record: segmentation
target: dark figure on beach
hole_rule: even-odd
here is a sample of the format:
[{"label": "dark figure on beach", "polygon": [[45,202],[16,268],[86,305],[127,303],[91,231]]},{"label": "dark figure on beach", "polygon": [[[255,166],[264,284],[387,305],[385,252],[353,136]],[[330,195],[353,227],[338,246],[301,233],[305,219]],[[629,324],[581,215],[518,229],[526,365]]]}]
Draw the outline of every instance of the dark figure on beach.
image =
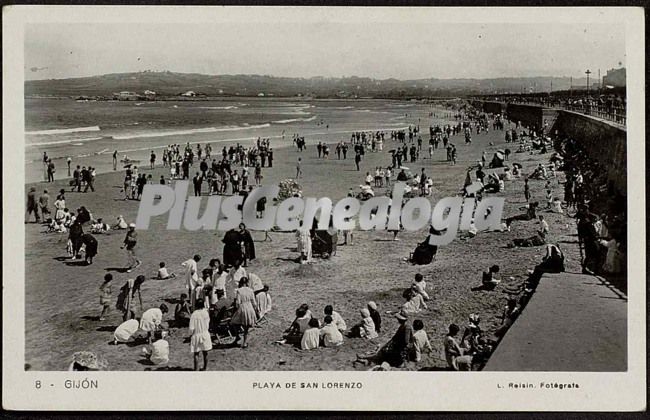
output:
[{"label": "dark figure on beach", "polygon": [[29,192],[27,196],[27,209],[26,222],[28,222],[29,216],[33,211],[36,223],[40,223],[40,218],[36,201],[36,187],[31,187]]},{"label": "dark figure on beach", "polygon": [[88,222],[91,220],[91,216],[89,212],[85,207],[86,206],[81,206],[78,210],[76,220],[79,224],[83,225],[83,224]]},{"label": "dark figure on beach", "polygon": [[77,220],[70,226],[69,235],[69,239],[72,245],[72,251],[73,259],[77,258],[79,251],[83,243],[82,241],[82,237],[84,234],[83,229],[81,223]]},{"label": "dark figure on beach", "polygon": [[582,272],[586,274],[597,274],[598,270],[600,257],[599,252],[598,234],[594,226],[595,216],[582,208],[575,217],[578,219],[577,226],[578,237],[580,246],[584,251],[584,255],[582,261]]},{"label": "dark figure on beach", "polygon": [[98,248],[98,243],[95,237],[90,234],[86,233],[82,235],[81,240],[85,247],[85,262],[92,265],[93,259],[97,254]]},{"label": "dark figure on beach", "polygon": [[245,223],[240,223],[239,226],[240,231],[239,231],[242,243],[243,243],[244,256],[243,261],[243,266],[246,267],[248,261],[252,261],[256,258],[254,242],[251,233],[246,228]]},{"label": "dark figure on beach", "polygon": [[366,360],[379,364],[385,361],[394,367],[401,367],[408,359],[409,349],[413,342],[413,329],[411,324],[408,320],[408,317],[405,313],[401,312],[395,315],[399,323],[399,327],[390,341],[383,346],[375,353],[369,355],[357,356],[357,361],[362,362]]},{"label": "dark figure on beach", "polygon": [[73,172],[73,180],[74,180],[71,191],[75,191],[75,187],[79,193],[81,186],[81,170],[79,165],[78,164],[76,168]]},{"label": "dark figure on beach", "polygon": [[506,219],[506,225],[509,229],[513,220],[528,221],[537,219],[536,210],[539,204],[538,202],[533,202],[528,205],[526,209],[526,213],[510,217]]},{"label": "dark figure on beach", "polygon": [[241,262],[243,259],[241,244],[242,240],[240,232],[239,232],[234,229],[230,229],[232,230],[227,231],[222,241],[224,243],[223,256],[223,262],[225,267],[228,268],[234,266],[237,262]]},{"label": "dark figure on beach", "polygon": [[82,172],[82,181],[85,182],[85,187],[83,192],[86,193],[90,187],[92,192],[95,192],[93,183],[94,181],[92,174],[93,167],[89,167],[83,171]]},{"label": "dark figure on beach", "polygon": [[358,151],[355,155],[355,160],[356,170],[359,171],[360,169],[361,155]]},{"label": "dark figure on beach", "polygon": [[49,160],[47,166],[48,183],[49,182],[54,182],[55,165],[54,164],[51,160]]},{"label": "dark figure on beach", "polygon": [[201,190],[203,178],[199,175],[198,171],[193,179],[194,193],[195,196],[201,196]]}]

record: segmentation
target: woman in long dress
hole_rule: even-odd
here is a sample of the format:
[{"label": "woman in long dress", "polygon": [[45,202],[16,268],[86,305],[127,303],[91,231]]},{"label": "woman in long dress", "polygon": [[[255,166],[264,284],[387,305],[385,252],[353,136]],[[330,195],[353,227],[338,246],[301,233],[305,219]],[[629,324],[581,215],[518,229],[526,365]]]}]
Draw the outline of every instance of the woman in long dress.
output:
[{"label": "woman in long dress", "polygon": [[302,226],[296,231],[297,245],[298,252],[300,253],[300,263],[302,264],[311,262],[312,256],[312,241],[309,230],[305,229]]},{"label": "woman in long dress", "polygon": [[98,248],[98,243],[95,237],[90,234],[86,233],[81,236],[81,240],[85,247],[85,262],[92,265],[93,259],[97,254]]},{"label": "woman in long dress", "polygon": [[240,233],[234,229],[230,229],[232,230],[227,231],[222,241],[224,243],[223,256],[223,262],[226,268],[234,266],[236,262],[240,262],[243,261],[243,257],[242,253],[241,244],[242,239]]},{"label": "woman in long dress", "polygon": [[65,200],[64,196],[60,195],[59,195],[54,203],[55,211],[55,221],[58,223],[62,223],[62,222],[65,217],[65,209],[66,207]]},{"label": "woman in long dress", "polygon": [[235,304],[236,310],[231,320],[231,324],[234,326],[240,326],[241,328],[237,333],[235,344],[239,342],[241,330],[243,331],[243,339],[241,347],[245,348],[248,346],[246,342],[249,329],[254,326],[257,319],[257,313],[259,312],[254,292],[249,286],[249,281],[247,277],[243,277],[239,282],[239,286],[235,293]]},{"label": "woman in long dress", "polygon": [[254,242],[251,233],[246,228],[245,223],[239,223],[239,232],[241,240],[243,244],[244,254],[244,267],[246,267],[248,262],[253,260],[256,258]]},{"label": "woman in long dress", "polygon": [[206,371],[208,362],[207,357],[207,352],[212,349],[212,343],[209,328],[210,319],[208,310],[204,306],[204,300],[196,300],[196,308],[190,317],[189,326],[189,330],[191,334],[190,345],[190,350],[193,354],[194,358],[194,370],[197,372],[199,363],[199,354],[203,353],[203,367],[201,370]]},{"label": "woman in long dress", "polygon": [[72,258],[75,259],[77,258],[81,247],[83,243],[82,241],[82,237],[84,234],[82,226],[78,221],[75,221],[70,228],[69,233],[69,239],[72,245]]}]

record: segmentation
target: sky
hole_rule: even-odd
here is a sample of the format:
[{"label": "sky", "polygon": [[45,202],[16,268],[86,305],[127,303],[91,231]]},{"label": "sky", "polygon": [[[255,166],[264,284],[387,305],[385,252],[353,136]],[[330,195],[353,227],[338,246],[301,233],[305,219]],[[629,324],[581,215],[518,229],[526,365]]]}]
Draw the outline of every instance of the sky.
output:
[{"label": "sky", "polygon": [[586,69],[595,72],[625,66],[625,34],[623,26],[604,23],[546,23],[522,24],[502,23],[378,22],[370,20],[360,20],[356,22],[276,22],[154,23],[31,23],[25,26],[24,65],[26,80],[78,77],[147,70],[210,74],[257,74],[292,77],[332,77],[355,76],[385,79],[526,77],[531,76],[564,76],[583,77]]}]

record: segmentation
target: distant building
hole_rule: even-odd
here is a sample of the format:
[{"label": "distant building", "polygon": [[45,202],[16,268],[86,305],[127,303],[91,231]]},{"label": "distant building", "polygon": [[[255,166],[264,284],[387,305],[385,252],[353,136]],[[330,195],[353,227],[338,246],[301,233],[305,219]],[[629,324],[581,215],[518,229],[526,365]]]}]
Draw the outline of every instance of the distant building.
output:
[{"label": "distant building", "polygon": [[155,96],[157,92],[149,90],[145,90],[144,93],[145,96]]},{"label": "distant building", "polygon": [[121,91],[121,92],[113,94],[114,99],[123,100],[138,100],[138,96],[137,93],[128,91]]},{"label": "distant building", "polygon": [[608,70],[606,75],[603,78],[603,83],[605,86],[622,87],[626,86],[626,68],[621,68],[619,69],[612,69]]},{"label": "distant building", "polygon": [[256,96],[260,97],[264,97],[265,95],[265,94],[261,92]]},{"label": "distant building", "polygon": [[188,91],[186,92],[181,94],[181,96],[188,97],[195,97],[196,95],[197,94],[193,91]]}]

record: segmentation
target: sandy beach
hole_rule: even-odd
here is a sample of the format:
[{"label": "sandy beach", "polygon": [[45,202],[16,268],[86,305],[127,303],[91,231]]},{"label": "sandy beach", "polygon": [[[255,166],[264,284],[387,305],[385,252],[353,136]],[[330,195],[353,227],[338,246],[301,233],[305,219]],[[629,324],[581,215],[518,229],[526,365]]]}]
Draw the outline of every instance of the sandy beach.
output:
[{"label": "sandy beach", "polygon": [[[502,290],[520,285],[531,268],[541,260],[544,247],[508,249],[505,244],[512,239],[531,236],[538,227],[534,222],[514,223],[512,232],[483,232],[468,240],[457,239],[440,249],[434,263],[417,267],[402,260],[426,237],[426,230],[400,233],[396,243],[389,232],[356,232],[354,246],[340,246],[336,255],[327,260],[315,259],[312,264],[301,265],[292,261],[297,257],[295,236],[288,233],[271,233],[272,241],[265,241],[263,232],[253,232],[258,257],[247,270],[258,275],[270,288],[274,306],[266,324],[251,331],[248,348],[216,348],[209,353],[209,370],[350,370],[367,368],[353,365],[356,355],[373,349],[387,341],[397,328],[397,321],[385,311],[397,309],[403,302],[402,291],[410,285],[416,272],[424,275],[431,298],[427,309],[415,317],[423,322],[435,352],[424,354],[421,363],[408,363],[407,370],[433,370],[446,368],[442,340],[450,323],[466,326],[469,313],[479,313],[483,330],[489,335],[499,327],[507,295]],[[149,230],[139,232],[138,249],[143,264],[131,274],[118,272],[126,263],[126,254],[119,248],[124,238],[124,231],[114,231],[107,235],[97,235],[100,252],[91,266],[79,265],[64,258],[67,235],[44,234],[44,226],[26,224],[26,269],[25,288],[26,336],[25,361],[32,370],[65,370],[72,353],[81,350],[93,351],[107,358],[111,370],[156,370],[141,355],[142,344],[109,346],[114,329],[121,321],[121,313],[114,309],[104,322],[97,320],[100,310],[98,288],[106,272],[114,273],[114,295],[127,279],[142,274],[148,276],[141,290],[145,310],[166,303],[172,311],[185,286],[182,279],[153,280],[159,262],[164,261],[171,271],[181,272],[180,264],[197,253],[203,257],[198,267],[203,268],[211,258],[221,258],[223,231],[166,231],[167,217],[154,218]],[[328,160],[318,159],[314,142],[327,141],[332,149],[336,140],[348,140],[350,135],[332,134],[347,130],[332,124],[328,135],[316,136],[304,131],[309,147],[300,154],[296,148],[272,138],[271,145],[276,150],[273,168],[263,170],[264,184],[275,184],[284,179],[294,177],[297,157],[302,157],[304,177],[298,180],[306,197],[330,197],[333,201],[345,197],[350,187],[358,189],[367,171],[390,164],[391,139],[387,138],[383,152],[367,152],[358,172],[352,159],[338,160],[333,152]],[[301,351],[287,345],[274,344],[293,319],[295,308],[304,303],[309,305],[315,316],[322,319],[324,306],[331,303],[350,326],[359,321],[359,310],[372,300],[376,302],[383,317],[382,334],[376,340],[349,339],[339,348]],[[444,149],[436,149],[432,160],[423,148],[420,161],[408,165],[414,173],[424,167],[434,181],[433,202],[458,193],[462,187],[467,167],[479,161],[483,151],[490,158],[496,149],[505,148],[504,131],[474,134],[472,144],[466,145],[459,134],[451,139],[458,149],[458,164],[453,166],[446,162]],[[84,204],[95,216],[112,223],[120,213],[129,222],[134,221],[140,203],[124,200],[120,191],[124,173],[101,170],[95,182],[96,193],[66,193],[66,205],[73,210]],[[567,258],[567,271],[580,271],[579,254],[574,220],[563,215],[542,211],[550,226],[550,242],[560,244]],[[192,368],[187,329],[171,329],[169,368],[183,370]],[[505,191],[497,195],[505,198],[504,217],[520,213],[525,203],[522,178],[506,183]],[[494,291],[470,291],[481,282],[481,272],[494,263],[500,265],[503,284]],[[512,153],[509,164],[517,162],[523,165],[523,173],[530,173],[538,163],[546,162],[549,155]],[[29,183],[26,187],[36,186],[38,194],[46,187],[53,197],[60,188],[69,189],[67,180],[58,180],[54,183]],[[532,199],[544,202],[543,180],[530,180]],[[168,168],[146,169],[145,163],[139,168],[157,180],[162,175],[168,176]],[[110,155],[101,155],[85,161],[100,168],[110,164]],[[563,174],[558,172],[558,178],[551,181],[555,195],[561,195]],[[427,141],[429,120],[422,118],[423,140]],[[412,115],[426,117],[430,107],[422,106]],[[385,189],[376,189],[381,196]]]}]

